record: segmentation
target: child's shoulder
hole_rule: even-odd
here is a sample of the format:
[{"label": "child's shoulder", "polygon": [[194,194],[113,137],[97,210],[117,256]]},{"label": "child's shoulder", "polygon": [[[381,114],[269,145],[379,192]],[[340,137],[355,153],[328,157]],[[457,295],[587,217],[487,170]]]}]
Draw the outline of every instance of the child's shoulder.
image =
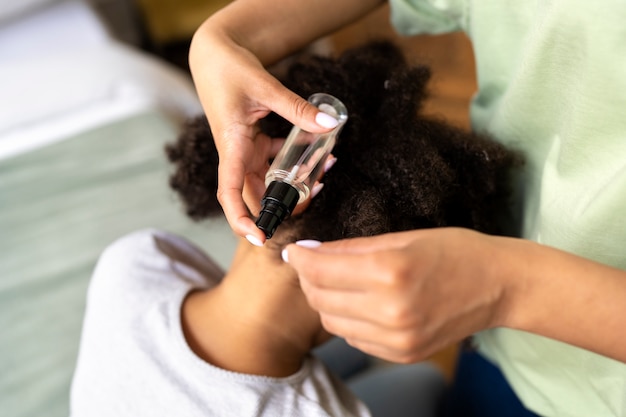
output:
[{"label": "child's shoulder", "polygon": [[140,303],[144,300],[152,300],[172,294],[176,291],[187,291],[193,288],[206,288],[214,285],[222,278],[224,271],[207,254],[185,238],[168,232],[154,229],[144,229],[126,235],[111,243],[102,253],[92,277],[89,293],[89,301],[94,298],[115,299],[121,297]]}]

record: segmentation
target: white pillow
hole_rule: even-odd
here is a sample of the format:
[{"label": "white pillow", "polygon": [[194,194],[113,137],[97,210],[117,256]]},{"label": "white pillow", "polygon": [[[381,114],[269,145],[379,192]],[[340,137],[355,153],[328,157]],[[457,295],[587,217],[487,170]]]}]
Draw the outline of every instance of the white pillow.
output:
[{"label": "white pillow", "polygon": [[13,20],[21,18],[26,14],[38,8],[55,3],[58,3],[63,0],[0,0],[0,25],[2,25]]},{"label": "white pillow", "polygon": [[158,109],[176,121],[199,114],[202,110],[191,80],[187,75],[157,59],[115,42],[110,42],[102,45],[75,53],[60,54],[32,61],[23,60],[0,66],[0,90],[2,94],[0,101],[0,159],[65,138],[73,134],[149,109]]},{"label": "white pillow", "polygon": [[[92,8],[80,0],[73,0],[60,2],[50,7],[39,9],[19,19],[0,26],[0,56],[3,62],[25,59],[34,59],[87,47],[109,41],[111,38],[105,26]],[[0,2],[8,2],[19,3],[19,0],[0,0]]]},{"label": "white pillow", "polygon": [[158,109],[178,120],[200,113],[201,108],[189,76],[176,68],[152,56],[122,44],[109,37],[93,11],[85,3],[76,0],[61,3],[6,27],[0,27],[0,112],[0,159],[37,147],[142,111]]}]

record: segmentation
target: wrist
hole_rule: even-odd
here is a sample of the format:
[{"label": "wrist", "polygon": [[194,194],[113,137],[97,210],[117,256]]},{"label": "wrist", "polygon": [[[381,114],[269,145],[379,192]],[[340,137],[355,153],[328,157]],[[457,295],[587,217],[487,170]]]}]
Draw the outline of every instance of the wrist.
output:
[{"label": "wrist", "polygon": [[242,4],[246,2],[233,2],[210,17],[198,28],[193,37],[190,50],[190,57],[194,47],[194,43],[212,45],[208,48],[200,48],[211,54],[202,54],[197,58],[201,60],[214,59],[215,49],[243,50],[251,55],[265,67],[278,61],[303,46],[303,44],[291,45],[289,36],[282,36],[276,29],[279,22],[272,23],[275,16],[271,18],[264,14],[269,13],[263,4],[259,5],[253,2]]},{"label": "wrist", "polygon": [[626,295],[626,272],[550,247],[526,240],[504,238],[499,246],[497,273],[503,281],[504,294],[494,325],[525,331],[580,347],[622,361],[626,361],[626,350],[621,342],[624,318],[626,313],[623,301]]},{"label": "wrist", "polygon": [[492,258],[492,267],[489,271],[492,275],[492,282],[496,282],[501,288],[500,295],[492,323],[492,327],[504,327],[522,330],[527,330],[529,320],[531,320],[528,306],[531,290],[534,285],[535,274],[530,270],[537,260],[533,260],[536,243],[522,239],[498,236],[493,239],[495,254]]}]

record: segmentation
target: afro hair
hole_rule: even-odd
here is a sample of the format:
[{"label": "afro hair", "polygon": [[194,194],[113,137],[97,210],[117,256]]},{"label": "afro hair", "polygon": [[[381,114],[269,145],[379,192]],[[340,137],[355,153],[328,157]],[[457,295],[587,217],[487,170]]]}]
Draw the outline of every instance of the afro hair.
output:
[{"label": "afro hair", "polygon": [[[325,241],[414,229],[453,226],[469,228],[492,234],[501,234],[497,219],[508,203],[510,171],[519,161],[517,156],[500,144],[487,137],[465,131],[442,120],[424,115],[421,107],[427,97],[427,85],[430,75],[429,67],[409,65],[400,50],[389,41],[375,41],[347,51],[337,58],[307,56],[292,64],[281,82],[288,88],[306,98],[315,92],[324,92],[339,98],[347,107],[350,116],[332,152],[339,162],[323,177],[324,189],[302,214],[287,219],[279,229],[289,229],[289,240],[305,238]],[[205,116],[200,116],[187,123],[177,141],[166,147],[167,156],[175,167],[169,183],[183,201],[188,215],[195,220],[202,220],[221,211],[216,197],[218,154]],[[286,137],[291,127],[288,122],[273,113],[260,121],[260,130],[272,137]]]}]

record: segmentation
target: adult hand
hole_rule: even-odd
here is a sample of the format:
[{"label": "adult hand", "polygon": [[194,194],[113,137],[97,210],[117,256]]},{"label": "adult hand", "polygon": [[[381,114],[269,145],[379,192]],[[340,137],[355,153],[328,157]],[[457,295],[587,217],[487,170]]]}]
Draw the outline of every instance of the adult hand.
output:
[{"label": "adult hand", "polygon": [[301,97],[286,88],[264,69],[264,65],[277,59],[291,49],[274,42],[273,47],[256,39],[263,36],[261,28],[256,31],[245,32],[246,22],[259,4],[249,1],[247,5],[234,3],[222,12],[209,19],[195,34],[190,48],[189,63],[200,99],[210,124],[220,158],[218,177],[218,197],[228,221],[235,232],[241,236],[250,235],[258,242],[265,242],[265,237],[250,218],[250,212],[256,215],[260,209],[260,201],[265,190],[265,175],[269,167],[268,160],[277,154],[283,140],[276,140],[259,133],[257,121],[274,111],[295,125],[311,132],[323,132],[334,128],[338,122],[331,116],[320,111]]},{"label": "adult hand", "polygon": [[223,207],[227,220],[238,235],[251,235],[261,242],[265,240],[264,234],[256,227],[250,218],[248,208],[255,216],[260,209],[260,201],[265,190],[265,175],[269,167],[268,160],[276,155],[282,144],[282,140],[273,139],[259,132],[257,122],[271,111],[275,111],[296,125],[313,132],[324,131],[336,126],[337,120],[321,112],[304,99],[284,87],[266,71],[261,63],[255,56],[232,42],[228,37],[216,35],[207,29],[203,35],[202,42],[198,41],[198,34],[194,40],[194,48],[190,61],[196,85],[213,133],[220,158],[218,177],[218,198]]},{"label": "adult hand", "polygon": [[255,215],[260,209],[260,200],[265,190],[264,177],[268,167],[268,159],[275,155],[282,143],[259,133],[257,121],[274,111],[295,125],[311,132],[325,132],[336,126],[338,122],[286,88],[265,70],[265,66],[272,64],[307,45],[314,40],[360,18],[381,4],[383,0],[319,0],[314,2],[273,0],[237,0],[212,16],[196,31],[190,47],[189,64],[199,96],[209,121],[219,154],[218,197],[229,223],[235,232],[241,236],[250,235],[252,241],[265,242],[265,237],[250,218],[248,208]]},{"label": "adult hand", "polygon": [[307,240],[300,244],[310,246],[288,245],[283,255],[298,272],[303,290],[311,306],[319,311],[323,325],[330,332],[343,337],[352,345],[375,356],[395,362],[408,363],[424,359],[444,347],[460,340],[480,330],[503,324],[509,306],[507,301],[514,286],[512,282],[498,272],[498,264],[507,260],[502,252],[503,241],[512,239],[490,237],[470,230],[449,228],[405,232],[319,244]]}]

